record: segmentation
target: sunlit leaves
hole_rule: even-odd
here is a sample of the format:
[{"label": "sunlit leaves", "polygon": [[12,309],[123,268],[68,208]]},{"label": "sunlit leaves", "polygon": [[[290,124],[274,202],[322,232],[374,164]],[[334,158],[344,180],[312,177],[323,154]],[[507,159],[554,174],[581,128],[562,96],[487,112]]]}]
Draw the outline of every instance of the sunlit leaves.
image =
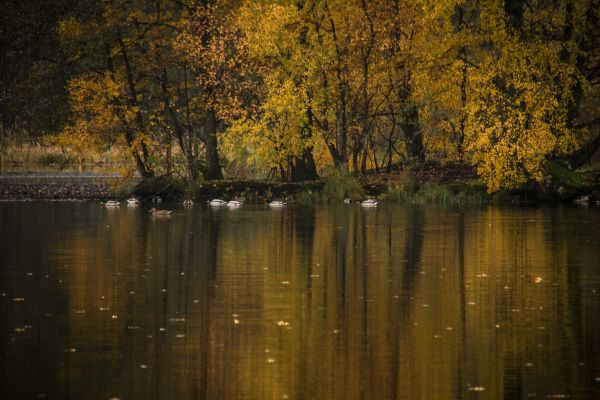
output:
[{"label": "sunlit leaves", "polygon": [[[102,3],[84,21],[65,17],[58,30],[65,43],[75,48],[72,60],[87,59],[90,69],[69,84],[75,125],[110,143],[123,134],[136,154],[141,154],[163,166],[184,158],[189,177],[208,160],[210,138],[219,130],[220,155],[241,165],[248,158],[255,166],[284,169],[293,167],[293,159],[314,151],[318,167],[330,165],[363,173],[370,168],[446,157],[472,163],[491,191],[518,186],[527,181],[543,181],[547,160],[574,151],[576,144],[571,106],[591,84],[581,75],[581,59],[590,55],[583,50],[588,5],[578,1],[556,2],[532,1],[517,10],[516,21],[501,1],[427,0],[409,1],[363,0],[287,0],[187,2],[160,1],[152,4],[141,1]],[[181,153],[172,157],[170,149],[175,142]]]},{"label": "sunlit leaves", "polygon": [[[426,2],[430,35],[439,40],[425,40],[423,44],[424,55],[429,67],[416,75],[425,112],[423,122],[433,136],[440,132],[453,140],[465,140],[464,154],[475,166],[491,191],[518,186],[530,180],[543,181],[546,161],[552,157],[566,154],[575,149],[574,131],[568,129],[565,96],[569,96],[574,70],[573,59],[564,58],[565,50],[573,47],[572,43],[562,40],[562,23],[565,11],[548,4],[535,4],[535,12],[524,11],[524,18],[530,26],[516,29],[510,26],[503,4],[490,1],[475,5],[466,1]],[[555,36],[548,38],[548,32],[553,30]]]}]

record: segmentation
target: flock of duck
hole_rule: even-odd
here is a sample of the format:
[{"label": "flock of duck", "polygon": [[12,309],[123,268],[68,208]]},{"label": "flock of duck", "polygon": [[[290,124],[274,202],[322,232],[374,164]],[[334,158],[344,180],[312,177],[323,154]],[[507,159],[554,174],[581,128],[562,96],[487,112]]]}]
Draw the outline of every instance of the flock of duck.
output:
[{"label": "flock of duck", "polygon": [[[233,200],[227,201],[220,199],[207,200],[207,204],[211,207],[217,208],[221,207],[236,208],[243,206],[244,202],[239,200]],[[152,207],[149,211],[150,215],[158,217],[171,215],[173,211],[158,209],[156,207]],[[377,207],[379,201],[370,198],[369,199],[358,202],[357,203],[364,207],[368,208]],[[286,206],[286,200],[273,200],[267,204],[272,208],[282,208]],[[115,208],[120,207],[121,202],[116,200],[109,200],[101,204],[107,208]],[[140,205],[141,201],[137,198],[133,197],[126,201],[128,207],[136,207]],[[190,207],[194,205],[193,199],[186,199],[183,203],[184,207]],[[163,201],[160,197],[156,196],[151,200],[155,204],[159,204]],[[343,200],[346,205],[352,203],[351,199],[347,198]]]}]

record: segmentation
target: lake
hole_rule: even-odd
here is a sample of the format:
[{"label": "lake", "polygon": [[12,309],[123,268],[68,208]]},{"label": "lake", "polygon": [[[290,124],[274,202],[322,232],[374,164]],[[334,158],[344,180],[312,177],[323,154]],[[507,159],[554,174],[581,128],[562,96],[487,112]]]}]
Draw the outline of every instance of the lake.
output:
[{"label": "lake", "polygon": [[377,209],[363,209],[354,205],[330,207],[291,207],[275,211],[263,206],[246,206],[238,210],[212,210],[197,205],[188,210],[176,205],[163,206],[175,210],[170,218],[150,218],[146,208],[107,209],[94,202],[0,202],[0,399],[519,399],[540,398],[600,399],[600,207],[593,206],[440,208],[384,205]]}]

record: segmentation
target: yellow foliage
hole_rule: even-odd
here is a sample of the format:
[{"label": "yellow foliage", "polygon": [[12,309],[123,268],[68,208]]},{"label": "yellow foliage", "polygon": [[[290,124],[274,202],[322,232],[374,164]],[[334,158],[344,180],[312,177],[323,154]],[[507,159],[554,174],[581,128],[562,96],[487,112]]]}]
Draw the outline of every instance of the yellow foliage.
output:
[{"label": "yellow foliage", "polygon": [[58,22],[57,32],[61,40],[66,42],[71,41],[77,40],[83,36],[84,30],[80,22],[76,18],[72,17],[68,17]]},{"label": "yellow foliage", "polygon": [[[572,44],[563,41],[539,40],[535,31],[527,41],[511,28],[502,4],[494,1],[484,2],[478,5],[462,1],[432,2],[426,1],[424,6],[428,16],[427,24],[432,28],[421,44],[426,67],[415,74],[419,89],[418,96],[423,108],[423,123],[430,135],[443,134],[456,141],[460,136],[464,142],[466,155],[476,166],[479,174],[485,181],[490,191],[518,186],[529,180],[543,181],[546,160],[553,156],[568,154],[575,149],[576,143],[574,132],[568,128],[564,93],[571,93],[568,89],[569,81],[575,73],[572,60],[565,59],[563,53]],[[536,30],[552,29],[552,16],[547,6],[537,5],[539,12],[524,15]],[[461,9],[463,21],[457,22],[457,8]]]}]

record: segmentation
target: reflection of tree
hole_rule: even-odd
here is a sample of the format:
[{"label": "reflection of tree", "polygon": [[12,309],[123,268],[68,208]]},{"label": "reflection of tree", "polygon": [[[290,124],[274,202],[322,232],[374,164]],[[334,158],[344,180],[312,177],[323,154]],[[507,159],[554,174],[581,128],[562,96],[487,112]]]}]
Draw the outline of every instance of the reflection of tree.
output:
[{"label": "reflection of tree", "polygon": [[[416,280],[419,276],[419,272],[421,268],[421,260],[423,248],[424,228],[424,218],[423,211],[420,207],[417,206],[407,209],[404,241],[403,248],[406,262],[405,263],[403,278],[403,295],[406,300],[415,289]],[[405,316],[407,313],[403,313]]]},{"label": "reflection of tree", "polygon": [[[107,210],[87,205],[68,205],[54,208],[45,226],[25,237],[20,233],[0,244],[0,265],[39,266],[39,274],[50,273],[50,280],[29,278],[21,284],[8,269],[0,269],[1,283],[14,278],[19,290],[27,291],[25,304],[0,303],[8,328],[21,321],[39,323],[31,316],[50,311],[57,317],[39,319],[40,335],[10,343],[4,329],[0,338],[0,350],[17,372],[0,363],[4,383],[14,377],[0,393],[25,383],[20,375],[34,360],[45,361],[25,376],[40,379],[48,397],[79,397],[88,392],[104,398],[281,398],[284,393],[291,398],[470,398],[469,384],[485,386],[484,395],[497,398],[570,394],[574,397],[593,398],[600,351],[596,267],[600,247],[593,241],[598,220],[584,212],[489,208],[456,212],[399,206],[366,211],[357,207],[289,209],[278,212],[266,209],[208,211],[199,209],[164,220],[151,219],[141,210]],[[19,362],[14,358],[25,342],[32,352]],[[78,211],[82,221],[98,221],[93,227],[68,217]],[[4,213],[0,222],[17,223]],[[233,323],[233,314],[239,314],[240,324]],[[27,223],[29,217],[20,216],[19,223]],[[278,325],[278,321],[289,321],[289,327]]]},{"label": "reflection of tree", "polygon": [[460,399],[464,398],[465,380],[463,376],[463,366],[465,361],[468,357],[467,352],[467,341],[466,308],[467,302],[466,298],[465,265],[465,225],[465,221],[464,211],[458,212],[457,233],[457,239],[458,243],[457,247],[458,255],[458,268],[460,291],[460,347],[458,355],[456,372],[457,376],[455,380],[456,384],[455,392]]}]

